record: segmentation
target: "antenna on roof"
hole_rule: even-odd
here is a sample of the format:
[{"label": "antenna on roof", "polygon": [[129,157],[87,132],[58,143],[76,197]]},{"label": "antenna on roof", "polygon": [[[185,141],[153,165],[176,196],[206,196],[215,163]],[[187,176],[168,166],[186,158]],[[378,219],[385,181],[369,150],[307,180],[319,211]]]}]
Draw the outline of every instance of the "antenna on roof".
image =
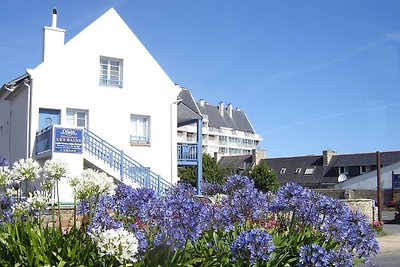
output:
[{"label": "antenna on roof", "polygon": [[347,176],[345,174],[341,174],[337,177],[339,178],[337,178],[339,183],[343,182],[347,180]]}]

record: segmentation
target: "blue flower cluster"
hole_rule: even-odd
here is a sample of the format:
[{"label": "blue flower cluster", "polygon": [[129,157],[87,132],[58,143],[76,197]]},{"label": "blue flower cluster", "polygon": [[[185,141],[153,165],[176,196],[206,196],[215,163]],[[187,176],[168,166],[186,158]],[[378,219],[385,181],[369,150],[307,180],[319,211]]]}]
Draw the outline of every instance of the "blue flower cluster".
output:
[{"label": "blue flower cluster", "polygon": [[0,223],[4,222],[8,222],[12,221],[12,208],[14,201],[15,200],[11,197],[0,193]]},{"label": "blue flower cluster", "polygon": [[239,235],[234,241],[231,246],[231,250],[233,257],[233,261],[237,261],[239,259],[244,262],[247,262],[253,265],[258,261],[267,261],[271,258],[271,254],[275,247],[272,241],[272,237],[267,232],[265,229],[261,229],[251,229],[243,231]]},{"label": "blue flower cluster", "polygon": [[[205,183],[206,195],[221,194],[217,202],[211,203],[195,195],[195,189],[188,184],[179,184],[171,189],[165,196],[158,196],[151,189],[139,188],[134,189],[126,185],[118,185],[115,191],[115,195],[101,198],[97,206],[97,211],[92,221],[92,227],[98,229],[118,228],[122,226],[135,233],[139,243],[139,250],[144,253],[150,248],[168,247],[172,252],[185,248],[188,242],[195,243],[210,233],[228,233],[221,238],[229,242],[230,252],[233,258],[245,260],[251,264],[269,261],[274,248],[271,235],[282,233],[300,232],[304,229],[310,229],[311,240],[315,240],[315,244],[305,243],[294,257],[296,262],[302,266],[351,266],[354,257],[365,258],[376,254],[379,248],[373,230],[364,216],[353,212],[343,202],[322,195],[292,183],[282,186],[275,195],[263,193],[255,188],[253,181],[246,177],[236,175],[229,178],[223,186]],[[213,241],[207,241],[212,247],[218,244]],[[326,244],[335,244],[328,249]],[[88,208],[83,205],[82,213]]]}]

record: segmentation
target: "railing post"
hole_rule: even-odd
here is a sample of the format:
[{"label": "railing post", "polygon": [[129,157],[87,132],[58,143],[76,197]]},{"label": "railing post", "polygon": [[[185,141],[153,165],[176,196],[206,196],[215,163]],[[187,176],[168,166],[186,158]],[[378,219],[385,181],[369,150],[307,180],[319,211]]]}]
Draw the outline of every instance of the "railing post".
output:
[{"label": "railing post", "polygon": [[120,155],[120,173],[121,181],[123,181],[124,177],[124,152],[123,150],[119,151],[121,152]]},{"label": "railing post", "polygon": [[197,195],[201,195],[202,175],[202,119],[199,119],[197,122],[197,166]]},{"label": "railing post", "polygon": [[160,194],[161,189],[160,191],[161,178],[160,175],[156,176],[158,177],[157,192]]}]

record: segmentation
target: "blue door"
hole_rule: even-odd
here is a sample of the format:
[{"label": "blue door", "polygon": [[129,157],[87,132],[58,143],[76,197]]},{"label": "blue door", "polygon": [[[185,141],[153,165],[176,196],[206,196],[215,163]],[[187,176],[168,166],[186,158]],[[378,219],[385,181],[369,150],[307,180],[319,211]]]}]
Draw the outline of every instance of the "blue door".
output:
[{"label": "blue door", "polygon": [[40,130],[50,125],[56,124],[60,124],[60,110],[48,109],[39,109],[39,130]]}]

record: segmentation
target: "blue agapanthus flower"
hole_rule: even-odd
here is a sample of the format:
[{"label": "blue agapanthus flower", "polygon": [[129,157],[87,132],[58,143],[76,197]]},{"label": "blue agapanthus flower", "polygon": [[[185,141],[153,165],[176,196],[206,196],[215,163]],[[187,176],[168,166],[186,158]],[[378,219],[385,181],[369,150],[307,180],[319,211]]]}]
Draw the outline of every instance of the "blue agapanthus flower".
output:
[{"label": "blue agapanthus flower", "polygon": [[251,229],[241,232],[231,245],[231,250],[234,261],[240,260],[244,262],[250,263],[252,265],[258,262],[263,262],[267,261],[271,258],[271,254],[275,248],[272,239],[271,235],[268,234],[265,229]]},{"label": "blue agapanthus flower", "polygon": [[298,262],[297,266],[301,266],[318,267],[329,266],[331,262],[331,258],[330,254],[326,251],[326,249],[322,247],[317,244],[314,243],[310,245],[304,245],[300,247],[299,251],[299,255]]}]

